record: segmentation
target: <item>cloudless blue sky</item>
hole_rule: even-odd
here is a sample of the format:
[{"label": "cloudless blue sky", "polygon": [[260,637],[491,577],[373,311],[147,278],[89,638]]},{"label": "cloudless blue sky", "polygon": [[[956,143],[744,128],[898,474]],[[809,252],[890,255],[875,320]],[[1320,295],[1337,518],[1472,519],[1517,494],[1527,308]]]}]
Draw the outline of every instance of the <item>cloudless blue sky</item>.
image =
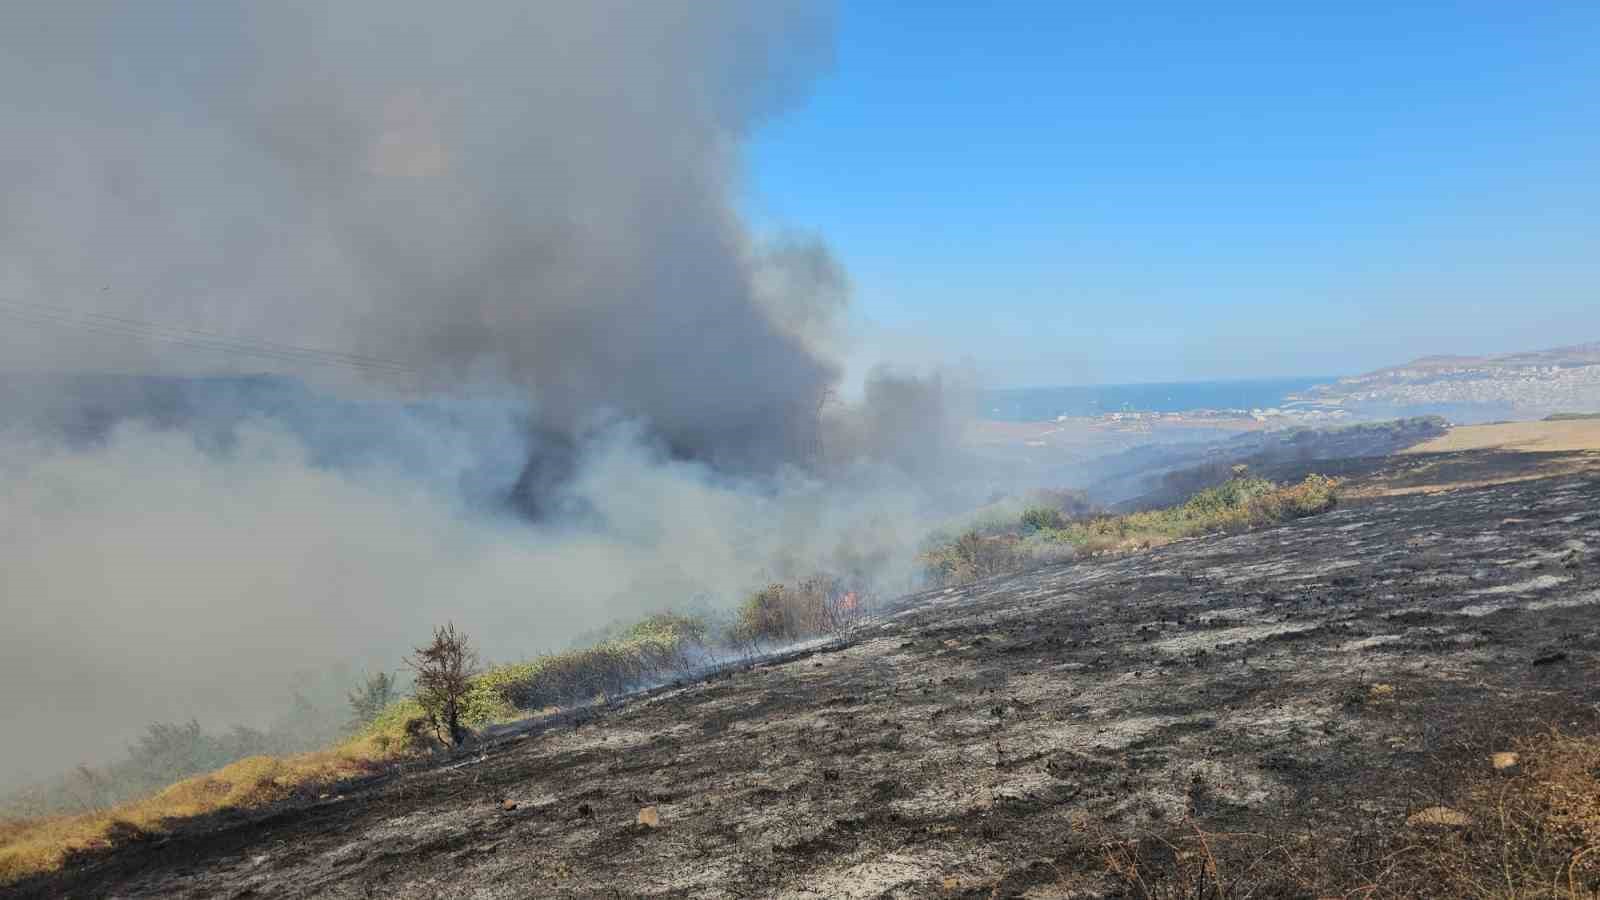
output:
[{"label": "cloudless blue sky", "polygon": [[996,385],[1176,380],[1360,371],[1434,352],[1497,352],[1600,339],[1600,3],[904,3],[862,1],[839,8],[836,64],[802,103],[764,126],[750,149],[749,209],[759,225],[822,235],[850,272],[865,349],[907,363],[969,359]]}]

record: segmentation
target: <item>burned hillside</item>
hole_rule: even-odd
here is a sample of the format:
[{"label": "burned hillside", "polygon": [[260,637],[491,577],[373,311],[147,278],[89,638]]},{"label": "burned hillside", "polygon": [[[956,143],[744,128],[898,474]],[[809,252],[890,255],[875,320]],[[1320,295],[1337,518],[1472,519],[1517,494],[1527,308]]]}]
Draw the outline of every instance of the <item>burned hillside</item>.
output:
[{"label": "burned hillside", "polygon": [[19,895],[512,897],[517,896],[1099,896],[1121,891],[1087,834],[1156,835],[1189,820],[1210,831],[1309,833],[1354,871],[1374,859],[1361,842],[1375,825],[1403,830],[1408,814],[1439,804],[1454,773],[1480,763],[1514,737],[1553,725],[1594,727],[1600,640],[1591,612],[1599,601],[1600,481],[1565,476],[1441,494],[1385,497],[1269,529],[1181,542],[1113,561],[1068,564],[899,599],[843,642],[618,703],[537,721],[462,758],[397,772],[259,817],[241,815],[179,825],[175,834],[80,858],[61,874],[18,886]]}]

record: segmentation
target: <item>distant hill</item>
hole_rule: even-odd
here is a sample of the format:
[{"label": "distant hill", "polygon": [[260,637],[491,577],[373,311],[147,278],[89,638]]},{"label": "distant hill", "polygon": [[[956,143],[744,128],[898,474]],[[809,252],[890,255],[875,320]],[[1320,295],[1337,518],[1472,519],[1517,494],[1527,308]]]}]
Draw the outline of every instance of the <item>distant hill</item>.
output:
[{"label": "distant hill", "polygon": [[1519,352],[1484,356],[1446,355],[1425,356],[1399,366],[1389,367],[1356,378],[1365,378],[1388,373],[1416,370],[1429,371],[1459,369],[1521,367],[1562,367],[1600,365],[1600,342],[1587,343],[1543,350]]},{"label": "distant hill", "polygon": [[1544,350],[1482,356],[1434,355],[1314,387],[1296,396],[1300,400],[1342,406],[1363,417],[1427,414],[1440,414],[1461,422],[1480,422],[1503,418],[1538,418],[1554,413],[1579,413],[1600,411],[1600,341]]}]

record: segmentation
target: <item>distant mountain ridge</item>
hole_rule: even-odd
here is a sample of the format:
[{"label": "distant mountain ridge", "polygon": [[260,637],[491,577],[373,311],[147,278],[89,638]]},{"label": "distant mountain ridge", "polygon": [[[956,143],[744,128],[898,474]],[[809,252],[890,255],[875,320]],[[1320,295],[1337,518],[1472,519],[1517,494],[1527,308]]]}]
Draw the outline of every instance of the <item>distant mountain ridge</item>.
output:
[{"label": "distant mountain ridge", "polygon": [[1482,421],[1497,418],[1535,418],[1554,413],[1600,412],[1600,341],[1548,349],[1481,356],[1433,355],[1311,388],[1296,399],[1341,406],[1363,415],[1440,413],[1462,421]]},{"label": "distant mountain ridge", "polygon": [[1527,351],[1479,356],[1446,354],[1420,357],[1405,364],[1380,369],[1354,378],[1369,378],[1375,375],[1403,370],[1453,368],[1550,366],[1580,366],[1600,364],[1600,341],[1535,351]]}]

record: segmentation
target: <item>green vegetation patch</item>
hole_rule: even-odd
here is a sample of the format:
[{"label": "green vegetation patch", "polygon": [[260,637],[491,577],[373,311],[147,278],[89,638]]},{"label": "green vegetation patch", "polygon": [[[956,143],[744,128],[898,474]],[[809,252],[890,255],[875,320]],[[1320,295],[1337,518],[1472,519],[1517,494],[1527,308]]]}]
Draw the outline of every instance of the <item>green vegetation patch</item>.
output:
[{"label": "green vegetation patch", "polygon": [[593,700],[618,694],[692,668],[705,652],[710,627],[703,618],[668,612],[653,615],[623,630],[619,635],[590,646],[543,655],[530,661],[491,667],[473,679],[463,705],[463,721],[476,725],[517,717],[521,712]]},{"label": "green vegetation patch", "polygon": [[838,578],[817,575],[792,585],[775,583],[753,594],[741,604],[725,637],[729,646],[748,652],[762,645],[788,643],[819,635],[840,633],[854,623],[864,607],[859,593],[846,587]]},{"label": "green vegetation patch", "polygon": [[1025,508],[1011,532],[989,535],[974,529],[931,547],[922,557],[929,580],[940,585],[959,584],[1075,555],[1135,550],[1205,533],[1241,531],[1324,512],[1336,505],[1336,480],[1314,473],[1295,485],[1279,485],[1262,478],[1241,476],[1194,494],[1184,504],[1164,509],[1113,516],[1103,515],[1069,521],[1052,507]]}]

